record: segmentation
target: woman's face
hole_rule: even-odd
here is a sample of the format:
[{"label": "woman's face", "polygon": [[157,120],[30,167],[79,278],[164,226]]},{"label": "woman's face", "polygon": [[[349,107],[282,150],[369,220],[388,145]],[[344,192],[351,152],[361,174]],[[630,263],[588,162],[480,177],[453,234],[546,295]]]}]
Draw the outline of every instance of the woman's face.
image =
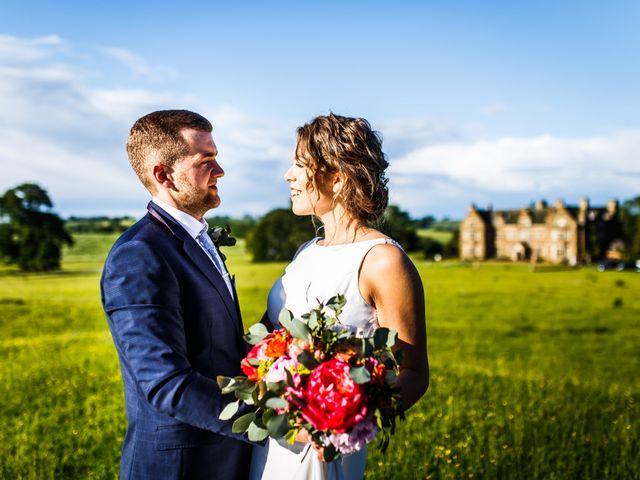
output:
[{"label": "woman's face", "polygon": [[335,208],[332,199],[332,189],[330,179],[325,179],[319,178],[317,184],[317,189],[313,188],[309,169],[294,155],[293,165],[285,172],[284,179],[289,183],[293,213],[300,216],[313,215],[319,217]]}]

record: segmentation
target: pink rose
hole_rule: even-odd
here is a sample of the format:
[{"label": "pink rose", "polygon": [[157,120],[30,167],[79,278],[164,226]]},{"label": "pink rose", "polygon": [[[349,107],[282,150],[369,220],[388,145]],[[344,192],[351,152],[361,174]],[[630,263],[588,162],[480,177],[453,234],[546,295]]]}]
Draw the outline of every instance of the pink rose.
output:
[{"label": "pink rose", "polygon": [[267,373],[263,378],[264,381],[268,383],[276,383],[280,381],[286,381],[287,379],[286,371],[288,370],[292,376],[296,387],[300,385],[301,378],[297,370],[299,363],[296,359],[292,359],[287,357],[280,357],[269,369]]},{"label": "pink rose", "polygon": [[367,412],[366,399],[362,387],[353,381],[349,375],[350,365],[342,360],[335,358],[321,364],[309,375],[306,388],[301,392],[303,401],[301,412],[304,419],[313,425],[316,429],[324,431],[329,430],[338,433],[344,432],[365,418]]}]

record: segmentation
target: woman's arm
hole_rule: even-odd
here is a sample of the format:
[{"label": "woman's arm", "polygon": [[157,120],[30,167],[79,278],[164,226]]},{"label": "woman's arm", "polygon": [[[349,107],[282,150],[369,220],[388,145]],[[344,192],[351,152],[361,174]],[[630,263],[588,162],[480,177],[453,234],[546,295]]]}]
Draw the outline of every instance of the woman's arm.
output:
[{"label": "woman's arm", "polygon": [[404,359],[400,370],[399,381],[404,408],[407,409],[417,402],[427,390],[429,383],[429,369],[427,352],[424,292],[421,279],[414,265],[405,253],[399,247],[389,244],[373,247],[365,258],[361,267],[359,279],[360,290],[364,299],[376,308],[378,319],[380,326],[389,328],[398,332],[398,340],[396,346],[403,351]]}]

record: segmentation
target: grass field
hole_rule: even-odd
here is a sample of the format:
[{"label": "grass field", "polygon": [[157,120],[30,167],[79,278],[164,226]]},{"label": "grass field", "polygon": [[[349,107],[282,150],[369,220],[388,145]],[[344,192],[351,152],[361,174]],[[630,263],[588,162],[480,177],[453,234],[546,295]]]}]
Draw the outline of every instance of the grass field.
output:
[{"label": "grass field", "polygon": [[435,240],[439,242],[444,245],[450,241],[453,236],[453,232],[435,230],[433,229],[418,229],[417,231],[418,237],[423,238],[430,238]]},{"label": "grass field", "polygon": [[[571,479],[640,478],[640,274],[611,272],[596,273],[594,269],[570,270],[542,267],[531,273],[526,265],[433,263],[415,260],[426,286],[431,385],[425,397],[406,416],[385,456],[370,448],[366,479],[456,478]],[[122,386],[117,359],[99,301],[99,273],[106,253],[115,236],[79,235],[76,245],[65,253],[62,273],[24,275],[10,268],[0,269],[0,478],[117,478],[119,451],[125,428]],[[261,317],[268,290],[285,265],[252,265],[240,247],[227,250],[230,270],[236,274],[246,326]]]}]

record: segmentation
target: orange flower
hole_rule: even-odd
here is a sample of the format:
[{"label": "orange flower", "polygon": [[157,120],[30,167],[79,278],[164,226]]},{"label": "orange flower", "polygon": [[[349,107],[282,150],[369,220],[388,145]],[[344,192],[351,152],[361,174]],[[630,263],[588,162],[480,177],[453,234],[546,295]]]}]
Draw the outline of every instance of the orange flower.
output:
[{"label": "orange flower", "polygon": [[268,342],[265,353],[268,356],[274,358],[278,358],[282,356],[286,353],[291,342],[293,338],[285,331],[276,331],[271,334],[271,337]]}]

